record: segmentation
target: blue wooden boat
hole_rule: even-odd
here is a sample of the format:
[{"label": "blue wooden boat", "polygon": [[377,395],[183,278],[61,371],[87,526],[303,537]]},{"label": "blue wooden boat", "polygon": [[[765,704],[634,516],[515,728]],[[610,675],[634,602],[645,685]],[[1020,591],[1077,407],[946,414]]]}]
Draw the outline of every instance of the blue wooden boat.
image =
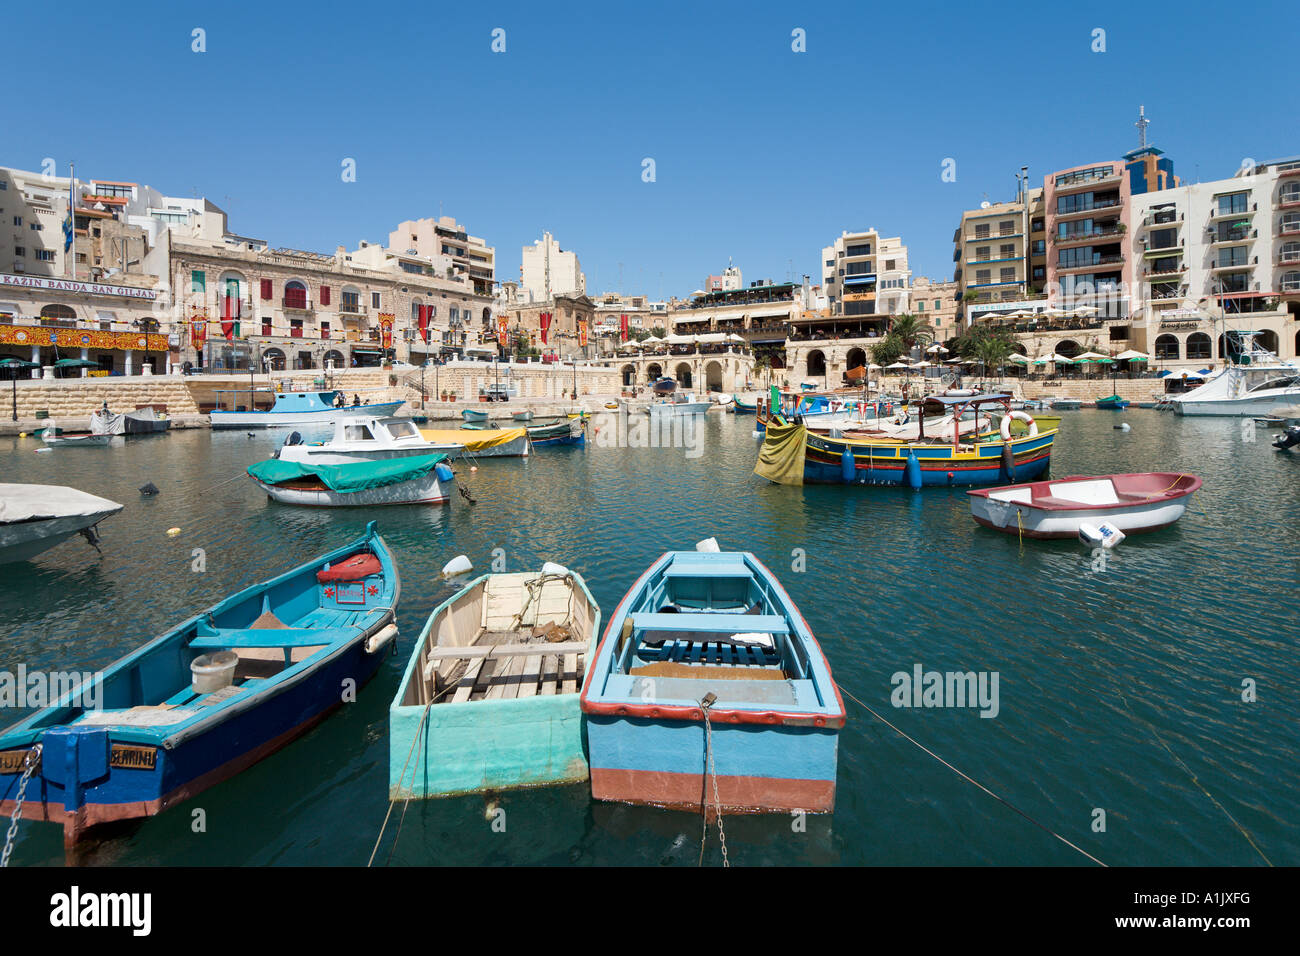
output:
[{"label": "blue wooden boat", "polygon": [[1095,403],[1098,409],[1122,410],[1126,408],[1131,404],[1129,400],[1123,398],[1117,394],[1113,394],[1110,396],[1098,398]]},{"label": "blue wooden boat", "polygon": [[487,412],[473,409],[463,409],[462,416],[465,422],[470,423],[476,423],[488,421],[489,416]]},{"label": "blue wooden boat", "polygon": [[566,419],[558,422],[527,427],[532,446],[551,446],[558,445],[585,446],[585,431],[586,421],[582,419]]},{"label": "blue wooden boat", "polygon": [[[668,552],[643,573],[614,610],[586,677],[580,700],[587,723],[592,792],[595,799],[700,810],[702,798],[720,810],[775,812],[797,810],[828,812],[834,808],[838,734],[845,721],[845,709],[826,660],[801,613],[772,573],[751,552]],[[717,780],[704,771],[710,755]]]},{"label": "blue wooden boat", "polygon": [[757,403],[748,403],[738,397],[733,397],[733,403],[735,414],[755,414],[757,410]]},{"label": "blue wooden boat", "polygon": [[389,711],[390,743],[389,792],[393,800],[586,781],[588,776],[578,692],[599,635],[600,611],[579,574],[549,563],[539,572],[485,574],[433,610],[418,638]]},{"label": "blue wooden boat", "polygon": [[670,394],[676,389],[677,383],[675,379],[667,376],[661,376],[650,385],[655,395],[662,396]]},{"label": "blue wooden boat", "polygon": [[[393,415],[403,405],[403,401],[348,405],[339,403],[347,398],[340,390],[270,393],[274,395],[273,407],[268,410],[230,410],[214,409],[209,415],[211,429],[315,426],[329,424],[341,418],[356,417],[385,417]],[[222,395],[233,395],[232,403],[258,392],[266,393],[266,389],[218,390],[218,399]]]},{"label": "blue wooden boat", "polygon": [[12,815],[26,765],[34,764],[20,812],[24,818],[62,823],[66,844],[77,842],[94,825],[155,815],[252,765],[310,729],[344,701],[343,687],[359,687],[375,674],[396,635],[395,612],[401,586],[393,557],[371,521],[362,537],[300,566],[226,598],[112,664],[87,685],[70,689],[54,704],[0,733],[0,814]]}]

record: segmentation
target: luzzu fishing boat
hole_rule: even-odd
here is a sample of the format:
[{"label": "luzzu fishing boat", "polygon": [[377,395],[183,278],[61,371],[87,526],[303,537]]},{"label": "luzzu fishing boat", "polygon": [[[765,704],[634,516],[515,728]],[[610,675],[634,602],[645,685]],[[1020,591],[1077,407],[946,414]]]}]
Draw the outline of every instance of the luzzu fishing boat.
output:
[{"label": "luzzu fishing boat", "polygon": [[757,403],[752,403],[737,396],[733,398],[733,409],[736,414],[755,414],[757,410]]},{"label": "luzzu fishing boat", "polygon": [[[1002,406],[1003,416],[1000,432],[973,435],[954,427],[940,440],[927,438],[922,427],[915,440],[880,437],[835,437],[813,433],[800,421],[787,421],[778,415],[769,422],[754,473],[774,482],[793,485],[811,483],[878,484],[916,487],[994,484],[1031,480],[1047,472],[1056,430],[1040,431],[1027,413],[1010,411],[1008,393],[933,397],[926,399],[926,406],[946,409],[952,421],[960,423],[968,410],[978,415],[984,406]],[[1026,421],[1029,433],[1019,438],[1010,434],[1010,424],[1018,418]]]},{"label": "luzzu fishing boat", "polygon": [[73,687],[60,700],[0,733],[0,814],[9,817],[21,792],[21,817],[63,824],[66,844],[75,843],[94,825],[155,815],[256,763],[307,731],[343,702],[341,687],[362,685],[376,673],[397,631],[394,614],[401,586],[392,556],[372,521],[360,539],[231,596],[108,666],[90,685]]},{"label": "luzzu fishing boat", "polygon": [[432,611],[416,643],[389,711],[389,793],[392,800],[586,781],[588,776],[578,692],[599,636],[600,611],[579,574],[549,563],[539,572],[486,574],[476,579]]},{"label": "luzzu fishing boat", "polygon": [[772,573],[748,552],[669,552],[657,560],[631,587],[611,617],[584,682],[580,703],[586,718],[593,798],[699,810],[703,799],[719,810],[770,812],[792,811],[829,812],[834,808],[838,735],[845,721],[845,709],[824,656],[801,613]]},{"label": "luzzu fishing boat", "polygon": [[533,446],[563,445],[584,446],[586,421],[582,419],[567,419],[528,427],[529,438]]}]

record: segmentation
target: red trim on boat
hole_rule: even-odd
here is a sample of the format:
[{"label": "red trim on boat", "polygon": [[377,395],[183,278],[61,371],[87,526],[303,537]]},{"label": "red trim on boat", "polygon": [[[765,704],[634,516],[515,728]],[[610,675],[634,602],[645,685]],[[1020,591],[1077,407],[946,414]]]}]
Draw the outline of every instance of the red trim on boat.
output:
[{"label": "red trim on boat", "polygon": [[[718,798],[725,813],[787,812],[797,810],[812,812],[830,812],[834,810],[835,780],[817,780],[717,775]],[[591,793],[595,799],[633,804],[649,805],[700,812],[702,808],[701,799],[706,794],[705,779],[703,773],[682,773],[591,767]],[[707,789],[707,806],[715,807],[711,786]]]},{"label": "red trim on boat", "polygon": [[370,552],[363,552],[344,559],[334,564],[330,568],[317,571],[317,582],[348,582],[359,581],[369,576],[382,573],[382,564],[379,558]]}]

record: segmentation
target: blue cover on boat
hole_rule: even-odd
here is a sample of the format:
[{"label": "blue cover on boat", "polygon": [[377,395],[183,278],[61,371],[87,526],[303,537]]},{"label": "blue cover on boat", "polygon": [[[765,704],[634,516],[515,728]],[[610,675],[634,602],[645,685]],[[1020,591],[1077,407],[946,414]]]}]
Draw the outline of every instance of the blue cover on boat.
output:
[{"label": "blue cover on boat", "polygon": [[426,455],[329,465],[283,461],[279,459],[269,459],[249,467],[247,474],[266,484],[275,485],[308,477],[317,477],[330,490],[338,492],[353,492],[383,487],[422,477],[446,458],[444,454]]}]

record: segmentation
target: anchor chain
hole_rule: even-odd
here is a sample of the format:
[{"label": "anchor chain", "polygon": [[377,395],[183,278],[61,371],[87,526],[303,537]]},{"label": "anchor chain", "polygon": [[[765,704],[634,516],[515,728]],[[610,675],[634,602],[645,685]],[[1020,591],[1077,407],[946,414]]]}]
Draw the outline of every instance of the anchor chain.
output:
[{"label": "anchor chain", "polygon": [[[722,807],[719,792],[712,744],[710,710],[716,700],[716,696],[709,692],[700,702],[706,736],[706,772],[712,780],[712,784],[719,837],[724,868],[730,867],[722,816]],[[707,839],[707,799],[703,808],[703,830],[701,850],[701,861],[703,856],[704,843]]]},{"label": "anchor chain", "polygon": [[27,785],[37,766],[42,748],[42,744],[36,744],[28,753],[24,761],[23,773],[19,781],[14,808],[12,812],[3,850],[0,854],[0,869],[8,866],[9,859],[13,850],[16,837]]}]

